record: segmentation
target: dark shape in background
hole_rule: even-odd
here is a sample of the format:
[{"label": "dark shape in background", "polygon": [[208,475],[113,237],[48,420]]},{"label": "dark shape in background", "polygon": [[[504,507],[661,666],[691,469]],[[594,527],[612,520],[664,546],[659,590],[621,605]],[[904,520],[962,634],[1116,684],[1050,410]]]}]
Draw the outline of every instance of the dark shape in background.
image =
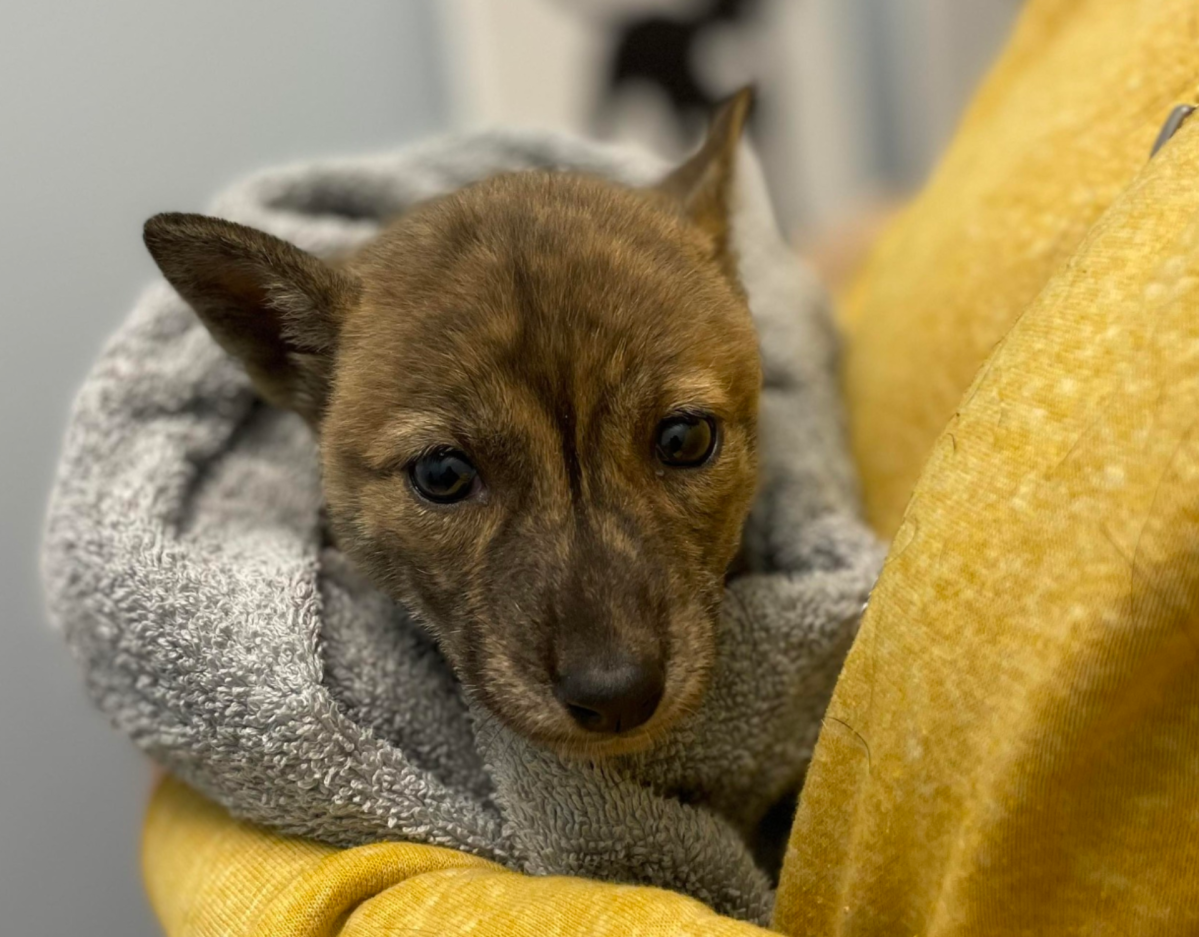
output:
[{"label": "dark shape in background", "polygon": [[[760,0],[713,0],[690,17],[671,17],[660,15],[630,17],[618,22],[614,27],[617,38],[604,76],[601,109],[610,109],[625,91],[637,85],[647,85],[664,93],[685,135],[691,135],[704,124],[719,102],[733,92],[734,88],[710,90],[695,70],[697,42],[706,30],[745,22],[753,16]],[[752,130],[756,119],[751,113],[750,124]]]}]

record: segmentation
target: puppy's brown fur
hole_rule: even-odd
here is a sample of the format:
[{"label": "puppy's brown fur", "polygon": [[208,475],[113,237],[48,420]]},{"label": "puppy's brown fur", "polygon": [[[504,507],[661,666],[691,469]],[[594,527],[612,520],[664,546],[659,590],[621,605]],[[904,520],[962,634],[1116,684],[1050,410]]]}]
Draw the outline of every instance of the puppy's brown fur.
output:
[{"label": "puppy's brown fur", "polygon": [[[719,112],[703,148],[655,188],[640,190],[581,174],[528,172],[500,175],[420,205],[337,268],[261,232],[201,215],[159,215],[146,223],[145,240],[160,268],[226,349],[240,359],[267,401],[299,411],[319,434],[328,511],[338,543],[378,586],[406,603],[428,624],[463,683],[512,728],[560,751],[602,755],[639,748],[698,703],[713,659],[716,619],[726,569],[736,552],[756,480],[756,427],[760,374],[756,338],[727,241],[734,154],[750,99],[742,92]],[[661,700],[649,721],[628,732],[588,732],[576,725],[553,691],[560,674],[593,661],[616,657],[646,662],[664,675]],[[433,504],[415,491],[409,468],[421,455],[449,447],[467,454],[479,473],[476,493],[457,504]],[[719,433],[716,453],[700,468],[668,468],[655,453],[655,433],[662,419],[679,412],[710,415]]]}]

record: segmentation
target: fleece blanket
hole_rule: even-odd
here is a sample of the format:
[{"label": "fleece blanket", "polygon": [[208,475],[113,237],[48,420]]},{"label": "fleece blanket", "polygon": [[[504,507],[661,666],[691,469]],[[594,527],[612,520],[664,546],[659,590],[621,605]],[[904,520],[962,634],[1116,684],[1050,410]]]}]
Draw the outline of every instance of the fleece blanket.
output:
[{"label": "fleece blanket", "polygon": [[[298,418],[266,406],[177,295],[162,282],[148,290],[97,362],[75,402],[49,513],[43,566],[50,614],[81,665],[90,694],[119,729],[171,771],[242,818],[342,846],[397,837],[464,850],[533,874],[573,874],[675,888],[739,918],[765,922],[773,895],[757,832],[776,804],[800,785],[830,692],[881,560],[880,547],[860,522],[855,480],[846,450],[836,379],[837,350],[827,302],[778,234],[757,163],[746,148],[739,170],[732,240],[760,335],[764,367],[761,484],[745,533],[745,571],[730,581],[723,607],[717,672],[703,705],[650,751],[596,764],[567,761],[524,742],[470,700],[417,620],[365,584],[322,536],[320,484],[314,442]],[[552,134],[491,132],[435,141],[389,156],[321,162],[265,172],[233,187],[213,204],[212,213],[266,230],[321,255],[359,246],[407,206],[490,174],[536,167],[591,171],[633,184],[652,183],[668,168],[652,157]]]}]

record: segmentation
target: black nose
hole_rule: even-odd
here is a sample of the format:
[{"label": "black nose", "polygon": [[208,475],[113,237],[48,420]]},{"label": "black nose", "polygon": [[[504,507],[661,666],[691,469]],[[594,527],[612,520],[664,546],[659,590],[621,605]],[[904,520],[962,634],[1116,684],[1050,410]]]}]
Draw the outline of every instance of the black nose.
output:
[{"label": "black nose", "polygon": [[623,660],[614,663],[598,661],[567,669],[559,677],[554,693],[574,720],[584,729],[595,732],[616,733],[628,731],[647,722],[653,714],[663,694],[664,682],[661,668],[656,665]]}]

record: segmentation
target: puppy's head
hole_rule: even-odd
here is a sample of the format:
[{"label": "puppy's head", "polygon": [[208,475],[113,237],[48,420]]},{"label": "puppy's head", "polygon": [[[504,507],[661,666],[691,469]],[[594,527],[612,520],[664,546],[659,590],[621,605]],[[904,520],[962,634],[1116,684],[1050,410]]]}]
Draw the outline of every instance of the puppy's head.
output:
[{"label": "puppy's head", "polygon": [[146,243],[159,266],[224,348],[240,359],[265,399],[301,413],[319,434],[328,511],[339,544],[377,585],[409,605],[432,630],[463,683],[514,729],[557,750],[598,756],[638,748],[698,703],[714,653],[716,619],[726,568],[736,552],[756,480],[755,438],[760,375],[756,338],[728,243],[733,160],[749,100],[744,92],[721,109],[701,150],[655,188],[634,189],[584,175],[526,172],[492,178],[415,208],[352,258],[336,268],[273,237],[232,223],[191,215],[158,215],[146,225]]}]

